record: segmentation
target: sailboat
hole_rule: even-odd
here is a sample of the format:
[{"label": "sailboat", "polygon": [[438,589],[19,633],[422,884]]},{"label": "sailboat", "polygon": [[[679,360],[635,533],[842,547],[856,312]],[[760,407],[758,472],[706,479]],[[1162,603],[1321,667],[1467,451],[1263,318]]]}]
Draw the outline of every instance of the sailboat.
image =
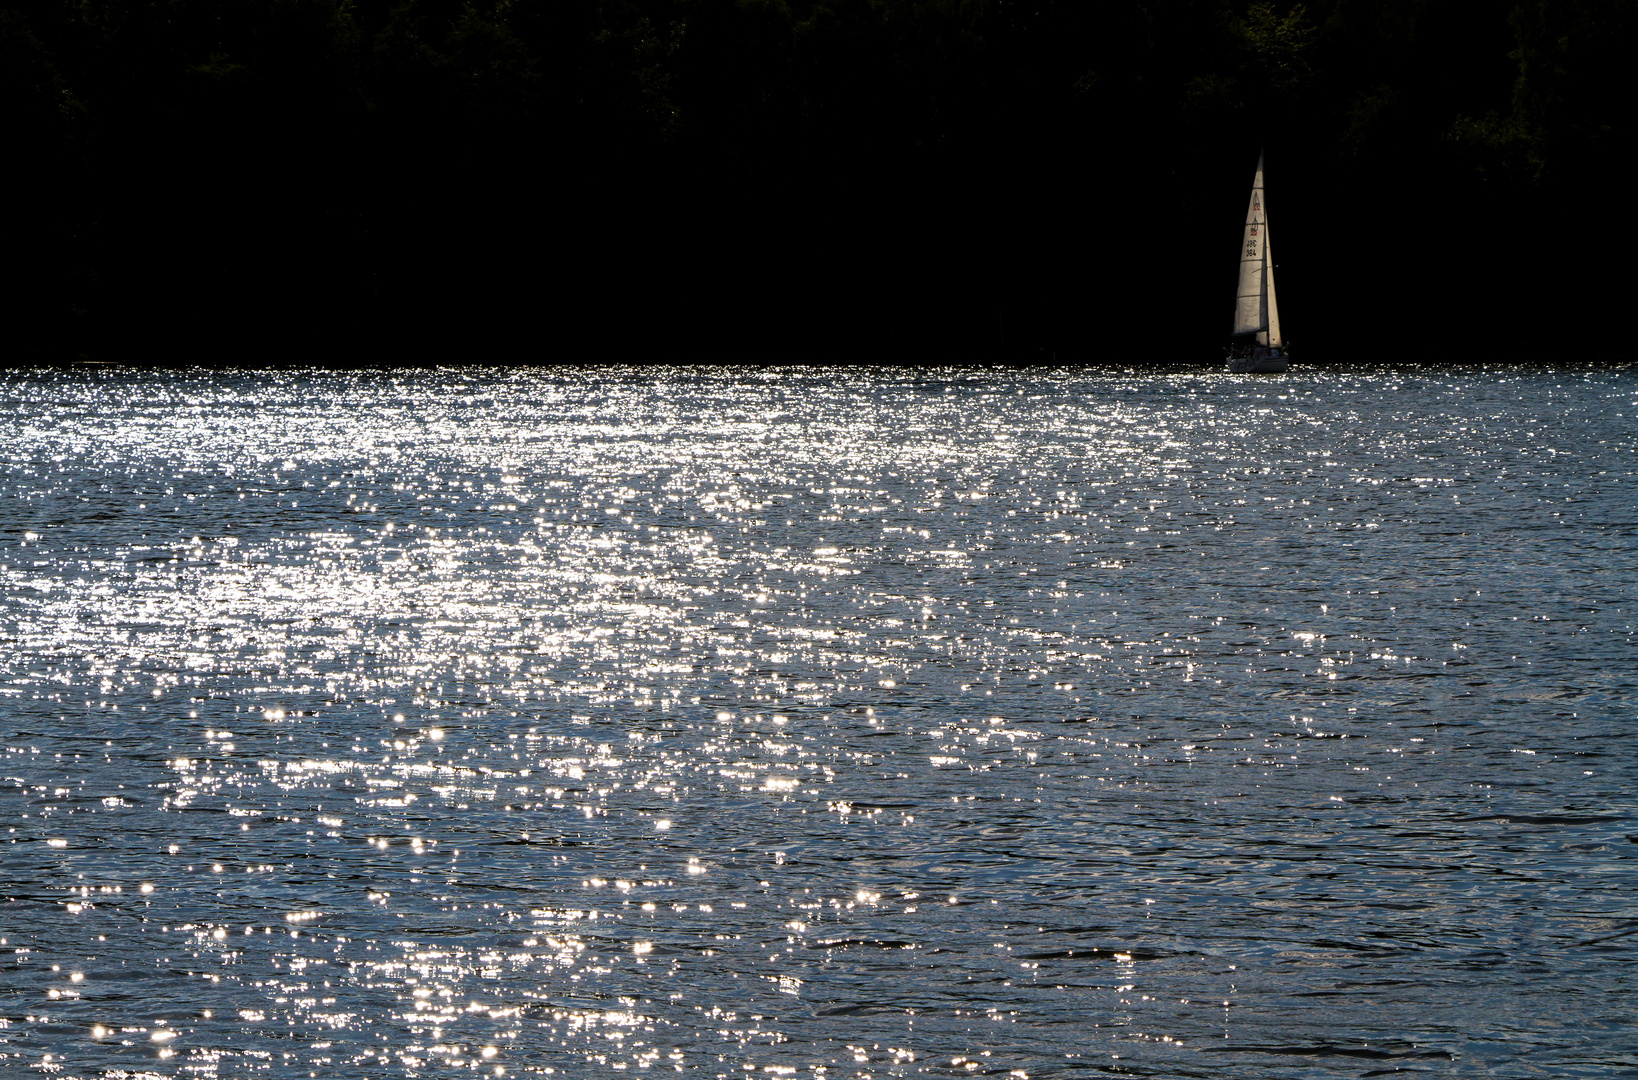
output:
[{"label": "sailboat", "polygon": [[1229,371],[1244,373],[1278,373],[1287,370],[1288,354],[1281,336],[1269,239],[1264,188],[1264,163],[1260,153],[1254,179],[1243,239],[1232,343],[1229,349]]}]

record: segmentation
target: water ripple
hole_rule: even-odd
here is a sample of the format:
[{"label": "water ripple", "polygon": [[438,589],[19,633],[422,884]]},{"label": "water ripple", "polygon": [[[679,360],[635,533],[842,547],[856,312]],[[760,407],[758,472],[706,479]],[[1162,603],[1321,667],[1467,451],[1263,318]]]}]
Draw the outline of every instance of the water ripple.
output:
[{"label": "water ripple", "polygon": [[88,371],[7,373],[0,488],[0,802],[8,822],[0,869],[0,1073],[137,1077],[703,1074],[822,1077],[951,1076],[1619,1076],[1638,1070],[1628,999],[1637,934],[1633,631],[1637,384],[1628,368],[1300,371],[1276,381],[1183,371],[1130,373],[630,370],[203,374]]}]

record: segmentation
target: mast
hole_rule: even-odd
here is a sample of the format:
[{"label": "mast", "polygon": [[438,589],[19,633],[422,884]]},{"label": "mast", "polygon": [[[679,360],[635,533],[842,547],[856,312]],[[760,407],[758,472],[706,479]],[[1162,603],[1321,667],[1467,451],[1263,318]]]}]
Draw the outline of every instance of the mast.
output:
[{"label": "mast", "polygon": [[1260,153],[1244,230],[1233,335],[1238,336],[1255,333],[1259,345],[1269,345],[1271,336],[1278,343],[1277,315],[1274,311],[1272,273],[1268,258],[1268,243],[1263,185],[1263,157]]}]

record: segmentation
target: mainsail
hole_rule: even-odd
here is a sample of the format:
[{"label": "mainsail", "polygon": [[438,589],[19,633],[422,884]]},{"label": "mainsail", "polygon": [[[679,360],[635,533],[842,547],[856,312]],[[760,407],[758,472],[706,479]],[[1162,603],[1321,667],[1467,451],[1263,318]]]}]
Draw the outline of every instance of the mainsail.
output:
[{"label": "mainsail", "polygon": [[1233,334],[1237,336],[1255,333],[1258,345],[1282,346],[1270,249],[1263,184],[1263,160],[1260,154],[1252,190],[1241,253],[1240,274]]}]

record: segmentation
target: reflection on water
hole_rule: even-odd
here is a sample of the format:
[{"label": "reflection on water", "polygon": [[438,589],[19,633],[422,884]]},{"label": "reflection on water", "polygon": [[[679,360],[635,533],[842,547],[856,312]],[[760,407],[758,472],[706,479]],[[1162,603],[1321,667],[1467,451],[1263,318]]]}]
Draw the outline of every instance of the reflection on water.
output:
[{"label": "reflection on water", "polygon": [[1637,938],[1633,635],[1637,383],[1631,371],[1295,372],[1279,381],[1196,373],[417,372],[392,375],[14,373],[5,379],[0,469],[0,794],[7,821],[0,865],[0,1072],[81,1076],[803,1076],[1616,1076],[1638,1070],[1630,1000]]}]

